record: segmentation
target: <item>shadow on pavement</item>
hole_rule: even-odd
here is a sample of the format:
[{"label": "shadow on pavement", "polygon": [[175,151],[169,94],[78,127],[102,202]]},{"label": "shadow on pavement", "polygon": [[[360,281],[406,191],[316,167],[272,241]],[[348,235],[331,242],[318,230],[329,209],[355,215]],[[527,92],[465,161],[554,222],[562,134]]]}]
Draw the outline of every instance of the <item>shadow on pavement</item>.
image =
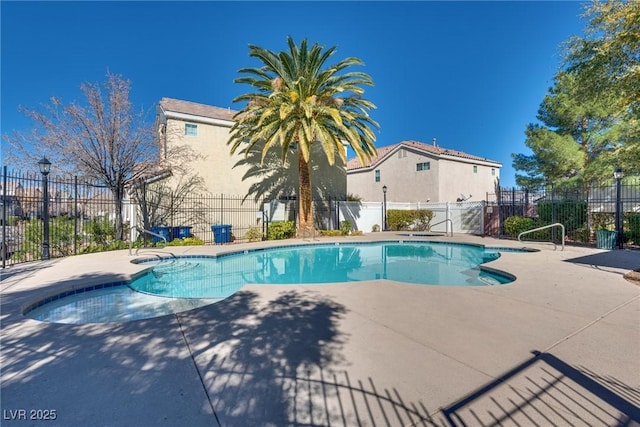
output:
[{"label": "shadow on pavement", "polygon": [[378,386],[372,378],[356,379],[351,377],[342,350],[348,337],[340,328],[340,322],[347,310],[345,306],[327,297],[314,292],[284,291],[270,301],[266,301],[253,292],[241,291],[221,303],[178,315],[205,387],[220,425],[225,427],[254,425],[275,426],[295,425],[314,426],[430,425],[428,412],[422,403],[405,402],[396,388]]},{"label": "shadow on pavement", "polygon": [[603,377],[585,368],[575,368],[551,354],[534,351],[533,357],[461,400],[441,410],[449,426],[491,426],[507,424],[512,425],[586,425],[627,426],[640,424],[640,389],[632,387],[610,376]]},{"label": "shadow on pavement", "polygon": [[604,252],[568,259],[565,262],[588,265],[600,269],[604,269],[609,268],[626,270],[630,271],[640,268],[640,251],[626,249],[624,250],[615,250]]}]

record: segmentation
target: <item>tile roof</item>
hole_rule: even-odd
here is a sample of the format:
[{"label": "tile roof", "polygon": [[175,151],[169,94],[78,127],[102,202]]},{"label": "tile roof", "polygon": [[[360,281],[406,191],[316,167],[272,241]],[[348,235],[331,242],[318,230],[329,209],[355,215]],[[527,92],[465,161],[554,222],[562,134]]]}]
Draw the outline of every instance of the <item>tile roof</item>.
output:
[{"label": "tile roof", "polygon": [[464,159],[481,161],[501,164],[500,162],[462,152],[457,150],[448,149],[417,141],[410,140],[406,140],[393,145],[382,147],[377,150],[377,155],[372,157],[363,166],[357,157],[348,161],[347,166],[347,170],[352,170],[372,167],[388,156],[391,152],[395,151],[398,147],[403,146],[412,148],[438,156],[449,156],[458,157]]},{"label": "tile roof", "polygon": [[230,109],[221,108],[203,104],[163,97],[159,104],[163,110],[209,118],[233,121],[233,118],[237,111]]}]

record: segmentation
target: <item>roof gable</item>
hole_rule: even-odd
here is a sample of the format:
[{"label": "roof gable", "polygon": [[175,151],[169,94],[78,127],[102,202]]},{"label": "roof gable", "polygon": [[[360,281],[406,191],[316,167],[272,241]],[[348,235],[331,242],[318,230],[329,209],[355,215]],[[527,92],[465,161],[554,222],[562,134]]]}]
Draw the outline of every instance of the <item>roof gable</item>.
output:
[{"label": "roof gable", "polygon": [[237,111],[230,109],[221,108],[203,104],[163,97],[159,103],[159,106],[166,112],[173,112],[208,118],[231,121],[237,113]]},{"label": "roof gable", "polygon": [[411,148],[440,158],[449,157],[456,157],[462,159],[493,163],[497,165],[501,165],[501,163],[496,161],[466,153],[461,151],[444,148],[412,140],[407,140],[393,145],[382,147],[376,151],[378,155],[371,157],[363,166],[357,157],[348,161],[347,166],[347,170],[353,170],[373,167],[380,163],[402,147]]}]

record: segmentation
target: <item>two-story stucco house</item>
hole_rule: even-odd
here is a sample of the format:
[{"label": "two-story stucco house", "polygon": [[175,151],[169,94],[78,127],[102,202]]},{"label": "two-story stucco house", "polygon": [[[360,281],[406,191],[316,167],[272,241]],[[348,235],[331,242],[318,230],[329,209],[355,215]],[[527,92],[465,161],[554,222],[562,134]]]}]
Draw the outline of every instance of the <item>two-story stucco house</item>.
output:
[{"label": "two-story stucco house", "polygon": [[413,141],[405,141],[378,149],[378,154],[363,166],[357,158],[349,160],[347,167],[347,188],[349,193],[359,196],[365,201],[383,201],[383,186],[387,187],[387,199],[391,201],[406,202],[448,202],[485,200],[487,193],[494,193],[499,178],[501,163],[455,150],[438,147],[435,138],[432,144]]},{"label": "two-story stucco house", "polygon": [[195,151],[201,158],[191,162],[188,168],[191,172],[198,174],[203,179],[207,189],[212,193],[241,195],[246,193],[251,183],[242,179],[245,172],[244,168],[233,168],[242,157],[240,154],[230,155],[229,148],[226,144],[236,111],[192,102],[168,98],[162,98],[157,107],[157,116],[158,136],[163,157],[177,145],[186,145]]},{"label": "two-story stucco house", "polygon": [[[288,166],[282,167],[280,149],[275,149],[262,163],[259,149],[247,158],[239,151],[232,155],[227,144],[237,111],[186,101],[168,98],[162,98],[158,105],[157,112],[158,140],[161,146],[161,153],[167,153],[172,146],[187,145],[202,157],[189,165],[189,170],[203,178],[207,190],[212,194],[245,195],[250,194],[252,198],[293,198],[297,192],[297,153],[292,151],[288,158]],[[314,188],[314,199],[336,199],[343,200],[346,195],[346,165],[337,160],[335,165],[331,166],[326,163],[326,156],[320,155],[312,159],[312,184]],[[317,149],[321,149],[320,144],[315,144]]]}]

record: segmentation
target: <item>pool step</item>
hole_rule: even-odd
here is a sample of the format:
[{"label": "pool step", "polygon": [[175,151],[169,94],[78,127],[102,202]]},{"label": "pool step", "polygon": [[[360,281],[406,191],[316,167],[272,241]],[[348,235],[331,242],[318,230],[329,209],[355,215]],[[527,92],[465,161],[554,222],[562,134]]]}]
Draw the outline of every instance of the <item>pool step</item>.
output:
[{"label": "pool step", "polygon": [[185,272],[193,269],[199,266],[201,264],[186,261],[178,260],[172,260],[168,261],[163,261],[153,267],[152,272],[155,277],[158,278],[168,274],[175,274]]}]

